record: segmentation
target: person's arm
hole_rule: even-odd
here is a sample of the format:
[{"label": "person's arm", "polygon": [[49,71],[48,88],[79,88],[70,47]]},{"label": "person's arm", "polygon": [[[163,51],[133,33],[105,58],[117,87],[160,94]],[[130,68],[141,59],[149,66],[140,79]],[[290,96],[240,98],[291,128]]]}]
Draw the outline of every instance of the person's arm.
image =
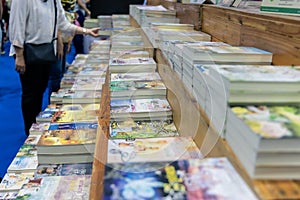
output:
[{"label": "person's arm", "polygon": [[78,5],[83,9],[84,9],[87,14],[87,16],[90,16],[91,12],[90,11],[82,1],[83,0],[77,0]]},{"label": "person's arm", "polygon": [[58,30],[57,37],[57,57],[60,59],[62,59],[63,55],[63,47],[64,49],[63,45],[63,41],[62,34],[61,30]]},{"label": "person's arm", "polygon": [[20,73],[24,73],[26,68],[25,63],[23,47],[25,40],[25,30],[27,14],[28,7],[27,2],[31,0],[13,0],[11,6],[11,10],[9,22],[10,24],[9,32],[9,36],[11,43],[13,46],[15,50],[16,55],[15,66],[16,71]]},{"label": "person's arm", "polygon": [[26,68],[24,56],[23,51],[24,53],[23,48],[17,47],[19,46],[14,46],[15,52],[16,52],[15,63],[15,70],[21,74],[23,74],[25,72]]}]

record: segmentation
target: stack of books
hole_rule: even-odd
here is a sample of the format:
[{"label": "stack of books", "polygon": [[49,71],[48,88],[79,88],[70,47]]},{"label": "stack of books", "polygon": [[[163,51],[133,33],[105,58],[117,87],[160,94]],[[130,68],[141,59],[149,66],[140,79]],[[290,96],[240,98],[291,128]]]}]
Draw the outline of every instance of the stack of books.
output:
[{"label": "stack of books", "polygon": [[248,173],[252,178],[261,179],[299,179],[300,170],[300,164],[299,160],[300,154],[300,149],[299,145],[300,139],[300,110],[299,106],[293,106],[289,105],[283,106],[275,105],[277,106],[256,105],[258,106],[232,106],[227,113],[226,132],[225,137],[238,158]]},{"label": "stack of books", "polygon": [[112,17],[112,22],[113,28],[127,28],[131,27],[130,20],[130,16],[125,14],[113,14]]},{"label": "stack of books", "polygon": [[37,144],[37,148],[38,164],[55,164],[78,163],[83,163],[92,162],[94,158],[93,157],[93,152],[94,152],[97,129],[75,129],[77,130],[69,129],[63,130],[50,130],[46,131],[42,134],[40,139]]},{"label": "stack of books", "polygon": [[[151,43],[154,48],[159,48],[162,46],[161,44],[164,38],[163,37],[163,33],[166,33],[166,31],[169,31],[175,35],[176,35],[176,31],[178,36],[173,36],[178,38],[181,32],[190,32],[194,31],[194,25],[190,24],[169,23],[151,23],[151,25],[147,27],[142,27],[143,30],[149,39]],[[205,39],[208,37],[207,35],[203,33],[203,39]],[[161,37],[160,34],[160,33],[162,33]],[[172,38],[173,37],[169,38],[172,39]],[[187,38],[186,36],[185,39]]]},{"label": "stack of books", "polygon": [[134,18],[141,27],[148,27],[153,23],[159,22],[166,23],[179,23],[179,19],[177,18],[176,17],[176,11],[166,9],[166,8],[161,5],[155,6],[150,6],[134,5],[130,5],[130,10],[129,14]]},{"label": "stack of books", "polygon": [[155,72],[156,68],[156,63],[153,58],[130,58],[126,59],[118,58],[112,58],[110,61],[109,65],[109,69],[111,73],[127,73],[146,72],[151,72],[149,73]]}]

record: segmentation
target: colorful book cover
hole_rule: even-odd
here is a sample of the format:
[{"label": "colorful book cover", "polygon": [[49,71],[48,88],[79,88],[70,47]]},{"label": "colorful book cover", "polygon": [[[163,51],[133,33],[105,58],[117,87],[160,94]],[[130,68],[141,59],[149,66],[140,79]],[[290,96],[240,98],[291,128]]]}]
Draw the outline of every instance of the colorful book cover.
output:
[{"label": "colorful book cover", "polygon": [[43,111],[42,111],[37,115],[36,120],[38,122],[49,122],[53,119],[52,118],[57,111],[59,111],[59,109],[57,108],[47,108]]},{"label": "colorful book cover", "polygon": [[171,111],[171,107],[166,99],[130,99],[126,100],[111,100],[111,113],[128,113],[133,112],[131,113],[143,112],[147,112],[166,111]]},{"label": "colorful book cover", "polygon": [[36,134],[38,135],[42,133],[43,131],[48,130],[48,129],[50,125],[50,123],[49,122],[46,122],[42,123],[33,123],[30,129],[30,135],[34,135]]},{"label": "colorful book cover", "polygon": [[89,193],[91,177],[90,175],[83,175],[79,176],[51,176],[38,179],[35,181],[40,183],[32,183],[33,181],[28,183],[20,190],[16,199],[23,199],[38,200],[45,199],[49,200],[68,199],[89,199]]},{"label": "colorful book cover", "polygon": [[29,135],[24,142],[24,145],[32,145],[33,146],[37,144],[40,138],[40,135]]},{"label": "colorful book cover", "polygon": [[90,103],[92,104],[65,104],[61,106],[60,110],[63,111],[83,111],[94,110],[98,110],[100,109],[100,105],[99,103],[95,104]]},{"label": "colorful book cover", "polygon": [[108,142],[108,163],[131,162],[141,162],[164,161],[174,161],[180,159],[201,158],[203,157],[196,145],[191,137],[165,137],[163,138],[155,138],[133,139],[110,139]]},{"label": "colorful book cover", "polygon": [[248,106],[246,107],[232,107],[231,110],[251,128],[253,132],[258,134],[264,138],[300,138],[300,106]]},{"label": "colorful book cover", "polygon": [[154,80],[152,81],[111,81],[110,84],[110,89],[112,93],[112,95],[114,95],[113,92],[122,91],[126,91],[145,90],[166,90],[165,84],[162,81],[158,80]]},{"label": "colorful book cover", "polygon": [[113,58],[110,62],[109,66],[114,66],[131,65],[156,65],[156,62],[152,59],[154,58],[131,58],[127,59],[117,58]]},{"label": "colorful book cover", "polygon": [[171,120],[167,121],[160,120],[158,121],[139,121],[129,120],[125,121],[119,122],[113,120],[110,124],[110,137],[113,139],[122,139],[143,138],[166,137],[179,136],[177,129],[174,124]]},{"label": "colorful book cover", "polygon": [[12,200],[16,199],[18,192],[19,191],[13,191],[11,192],[0,192],[0,200]]},{"label": "colorful book cover", "polygon": [[94,77],[81,77],[76,79],[71,89],[71,90],[78,91],[84,91],[88,90],[97,91],[101,91],[102,89],[102,84],[104,84],[104,78]]},{"label": "colorful book cover", "polygon": [[54,123],[62,123],[79,122],[97,122],[98,120],[98,112],[100,111],[58,111],[60,112],[56,112],[51,122]]},{"label": "colorful book cover", "polygon": [[0,184],[0,192],[15,191],[17,191],[21,189],[23,185],[27,183],[29,180],[34,178],[34,174],[33,172],[31,173],[19,173],[21,174],[13,173],[6,173],[2,180]]},{"label": "colorful book cover", "polygon": [[37,178],[42,178],[48,176],[63,176],[82,175],[91,175],[92,173],[92,171],[93,163],[78,163],[76,164],[60,164],[42,165],[42,164],[38,166],[36,171],[34,175],[36,179]]},{"label": "colorful book cover", "polygon": [[105,173],[103,195],[103,200],[124,199],[137,199],[141,200],[152,199],[179,199],[198,200],[202,199],[209,200],[224,200],[257,199],[253,193],[226,158],[209,158],[203,159],[178,160],[170,163],[164,162],[129,163],[115,164],[111,164],[106,167]]},{"label": "colorful book cover", "polygon": [[8,173],[16,173],[29,172],[33,172],[36,170],[38,163],[38,161],[37,156],[23,156],[19,157],[15,157],[9,166],[7,170]]},{"label": "colorful book cover", "polygon": [[49,130],[44,132],[39,141],[37,145],[37,149],[40,146],[52,146],[50,147],[57,146],[80,145],[96,143],[95,142],[96,138],[97,129],[84,129],[76,130],[71,129],[67,130]]},{"label": "colorful book cover", "polygon": [[206,67],[209,69],[210,67],[214,67],[218,72],[227,78],[231,81],[238,81],[271,82],[292,82],[299,83],[300,81],[300,71],[295,69],[295,68],[288,66],[283,66],[261,65],[215,65],[205,66],[205,65],[202,67]]},{"label": "colorful book cover", "polygon": [[37,154],[37,152],[36,145],[27,144],[23,144],[19,149],[16,155],[16,157],[31,156],[36,156]]},{"label": "colorful book cover", "polygon": [[112,73],[111,76],[111,82],[116,81],[132,81],[145,80],[143,81],[150,80],[161,80],[161,79],[160,75],[156,72],[152,73]]},{"label": "colorful book cover", "polygon": [[74,130],[87,129],[97,129],[98,125],[98,122],[74,122],[72,123],[51,123],[48,129],[49,130],[66,130],[70,129]]},{"label": "colorful book cover", "polygon": [[[83,101],[79,103],[96,103],[100,102],[101,95],[101,91],[78,91],[70,90],[64,94],[63,99],[62,98],[63,103],[78,103],[76,102],[80,100]],[[91,101],[93,102],[90,102]]]}]

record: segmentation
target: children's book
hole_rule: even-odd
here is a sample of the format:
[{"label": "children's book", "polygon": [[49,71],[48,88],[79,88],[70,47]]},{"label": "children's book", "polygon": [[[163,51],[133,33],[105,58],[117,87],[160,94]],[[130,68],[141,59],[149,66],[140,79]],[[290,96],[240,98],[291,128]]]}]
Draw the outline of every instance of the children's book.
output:
[{"label": "children's book", "polygon": [[145,80],[143,81],[150,80],[161,80],[159,73],[155,72],[153,73],[111,73],[111,81],[132,81]]},{"label": "children's book", "polygon": [[167,120],[172,118],[172,114],[171,107],[168,102],[167,99],[163,98],[156,98],[152,99],[138,99],[116,100],[111,100],[110,104],[111,106],[111,118],[118,121],[130,118],[132,118],[136,120],[159,120],[157,119]]},{"label": "children's book", "polygon": [[92,171],[93,163],[78,163],[74,164],[60,164],[38,165],[37,169],[34,174],[35,178],[42,178],[48,176],[63,176],[82,175],[91,175],[92,173]]},{"label": "children's book", "polygon": [[19,173],[34,172],[36,169],[38,164],[38,160],[36,155],[34,156],[27,156],[15,157],[9,166],[7,170],[8,173]]},{"label": "children's book", "polygon": [[31,173],[19,173],[21,174],[13,173],[6,173],[2,180],[0,184],[0,192],[16,191],[20,190],[22,186],[28,182],[29,180],[34,178],[34,174],[33,172]]},{"label": "children's book", "polygon": [[30,132],[30,136],[39,135],[40,135],[44,132],[42,131],[48,130],[49,126],[50,126],[50,122],[45,122],[43,123],[33,123],[29,131]]},{"label": "children's book", "polygon": [[100,103],[101,93],[101,91],[96,91],[91,90],[89,91],[80,91],[68,90],[64,95],[62,99],[62,103],[65,104],[91,104]]},{"label": "children's book", "polygon": [[162,97],[162,98],[166,96],[167,90],[164,83],[162,81],[158,80],[154,80],[150,81],[111,81],[110,84],[111,98],[114,99],[122,99],[130,97],[133,98],[143,98],[147,97],[156,98]]},{"label": "children's book", "polygon": [[64,200],[79,199],[89,199],[89,193],[91,177],[90,175],[81,175],[79,176],[51,176],[33,180],[28,183],[20,190],[16,199],[21,199],[40,200],[44,199],[51,200],[66,199]]},{"label": "children's book", "polygon": [[209,158],[205,159],[199,159],[179,160],[172,162],[153,162],[131,163],[119,163],[107,165],[105,172],[103,200],[124,199],[168,199],[207,200],[213,199],[216,200],[234,200],[247,199],[256,200],[257,198],[251,190],[226,158]]},{"label": "children's book", "polygon": [[45,131],[41,137],[37,145],[37,152],[40,156],[40,154],[80,154],[93,152],[95,144],[97,129],[81,129],[77,130],[69,129],[67,130],[53,130]]},{"label": "children's book", "polygon": [[51,123],[48,129],[49,130],[67,130],[72,129],[72,130],[89,129],[97,129],[98,125],[98,122],[73,122],[71,123]]},{"label": "children's book", "polygon": [[62,123],[79,122],[97,122],[98,118],[98,112],[100,111],[94,110],[90,110],[86,111],[59,111],[55,113],[51,122],[54,123]]},{"label": "children's book", "polygon": [[173,120],[169,120],[165,121],[163,120],[147,121],[141,121],[127,120],[125,121],[112,121],[110,124],[110,137],[113,139],[124,139],[141,138],[145,138],[166,137],[179,136],[179,134],[176,127],[172,121]]},{"label": "children's book", "polygon": [[201,159],[203,157],[196,145],[191,137],[165,137],[163,138],[154,138],[132,139],[110,139],[108,143],[108,163],[129,162],[141,162],[164,161],[174,161],[180,159],[184,159],[197,158]]}]

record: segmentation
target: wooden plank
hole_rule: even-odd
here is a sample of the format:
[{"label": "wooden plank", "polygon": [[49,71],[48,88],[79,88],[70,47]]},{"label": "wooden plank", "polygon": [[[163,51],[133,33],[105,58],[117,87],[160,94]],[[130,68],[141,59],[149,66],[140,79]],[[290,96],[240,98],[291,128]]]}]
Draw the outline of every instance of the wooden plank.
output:
[{"label": "wooden plank", "polygon": [[223,11],[225,12],[219,12],[213,9],[206,9],[203,6],[202,11],[202,31],[209,34],[214,38],[216,38],[216,40],[222,41],[232,45],[239,45],[240,43],[241,25],[237,22],[239,21],[233,21],[230,15],[230,13]]},{"label": "wooden plank", "polygon": [[176,10],[176,1],[174,1],[162,0],[162,2],[161,2],[164,7],[170,10]]},{"label": "wooden plank", "polygon": [[154,6],[161,5],[163,0],[147,0],[147,5]]},{"label": "wooden plank", "polygon": [[110,98],[109,79],[110,75],[109,74],[109,70],[107,70],[105,84],[103,84],[102,89],[100,108],[98,119],[98,126],[96,142],[94,153],[94,157],[92,175],[91,180],[90,193],[89,200],[101,200],[103,195],[104,182],[105,166],[107,162],[107,158],[108,140],[109,136],[110,114]]},{"label": "wooden plank", "polygon": [[194,4],[186,4],[176,3],[175,10],[176,8],[176,17],[180,19],[180,23],[185,24],[192,24],[195,26],[195,30],[200,30],[201,25],[200,12],[200,5]]},{"label": "wooden plank", "polygon": [[202,10],[202,31],[211,35],[214,40],[218,40],[234,45],[244,45],[257,47],[271,52],[274,54],[273,63],[275,65],[300,65],[300,18],[291,16],[266,14],[262,13],[257,13],[245,10],[233,8],[227,8],[214,5],[203,5]]},{"label": "wooden plank", "polygon": [[243,27],[241,33],[241,41],[240,45],[253,46],[269,51],[273,53],[273,57],[272,62],[275,65],[300,65],[300,39],[291,38],[284,35],[279,34],[262,30],[258,30],[254,28],[250,27]]}]

